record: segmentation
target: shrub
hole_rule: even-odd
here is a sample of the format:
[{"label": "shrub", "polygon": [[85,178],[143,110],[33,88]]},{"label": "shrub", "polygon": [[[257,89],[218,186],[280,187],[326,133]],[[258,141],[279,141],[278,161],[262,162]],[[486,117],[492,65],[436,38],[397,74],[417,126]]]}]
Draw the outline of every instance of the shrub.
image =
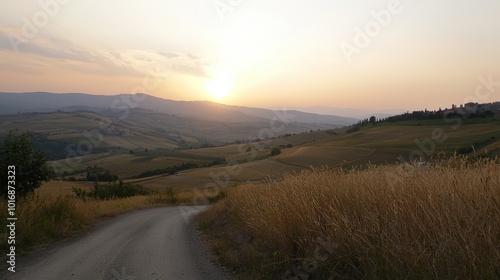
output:
[{"label": "shrub", "polygon": [[360,130],[361,126],[362,125],[355,125],[351,126],[349,129],[348,128],[346,132],[349,133],[355,132]]},{"label": "shrub", "polygon": [[209,204],[210,203],[214,203],[226,197],[227,194],[226,193],[224,190],[220,190],[217,195],[212,197],[208,197]]},{"label": "shrub", "polygon": [[271,156],[275,156],[280,154],[281,153],[281,149],[278,147],[274,147],[271,151]]},{"label": "shrub", "polygon": [[89,181],[98,181],[111,182],[115,181],[119,179],[117,175],[115,174],[110,174],[112,173],[108,170],[104,170],[106,169],[96,166],[88,166],[86,170],[86,180]]},{"label": "shrub", "polygon": [[[171,175],[175,174],[180,171],[196,168],[201,167],[195,163],[191,163],[187,162],[188,163],[183,163],[179,165],[176,165],[164,168],[147,171],[144,172],[136,176],[131,177],[134,178],[144,178],[153,176],[166,174]],[[225,161],[222,157],[221,159],[216,159],[210,163],[209,162],[208,166],[215,165],[222,163]]]},{"label": "shrub", "polygon": [[139,186],[130,184],[124,184],[121,180],[117,183],[111,183],[108,185],[99,185],[96,181],[96,183],[92,189],[88,191],[77,188],[73,188],[73,192],[76,197],[85,200],[91,198],[101,200],[107,200],[117,198],[121,198],[148,194],[149,192],[143,188]]},{"label": "shrub", "polygon": [[174,204],[177,203],[178,199],[178,195],[176,191],[171,187],[168,187],[166,190],[167,201]]}]

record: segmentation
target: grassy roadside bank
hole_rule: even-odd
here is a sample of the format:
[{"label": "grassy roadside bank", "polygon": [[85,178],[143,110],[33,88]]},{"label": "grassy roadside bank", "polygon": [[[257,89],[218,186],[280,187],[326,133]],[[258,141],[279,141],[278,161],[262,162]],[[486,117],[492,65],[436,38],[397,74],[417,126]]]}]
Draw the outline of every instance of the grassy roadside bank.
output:
[{"label": "grassy roadside bank", "polygon": [[221,263],[237,271],[247,279],[498,279],[500,275],[500,160],[472,162],[462,157],[430,166],[373,166],[363,170],[349,170],[309,171],[287,176],[282,181],[256,185],[244,185],[231,189],[225,199],[220,201],[199,217],[202,230],[207,234],[211,248]]}]

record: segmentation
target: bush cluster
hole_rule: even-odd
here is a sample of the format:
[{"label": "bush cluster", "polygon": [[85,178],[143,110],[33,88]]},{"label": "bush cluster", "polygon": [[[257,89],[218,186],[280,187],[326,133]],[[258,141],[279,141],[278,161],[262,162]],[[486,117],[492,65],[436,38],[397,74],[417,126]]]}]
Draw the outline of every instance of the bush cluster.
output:
[{"label": "bush cluster", "polygon": [[121,181],[111,183],[107,185],[100,185],[96,182],[93,188],[87,191],[80,188],[73,187],[73,192],[75,195],[77,197],[84,200],[88,199],[109,200],[109,199],[129,197],[139,195],[144,195],[150,193],[142,187],[135,185],[129,184],[125,184]]}]

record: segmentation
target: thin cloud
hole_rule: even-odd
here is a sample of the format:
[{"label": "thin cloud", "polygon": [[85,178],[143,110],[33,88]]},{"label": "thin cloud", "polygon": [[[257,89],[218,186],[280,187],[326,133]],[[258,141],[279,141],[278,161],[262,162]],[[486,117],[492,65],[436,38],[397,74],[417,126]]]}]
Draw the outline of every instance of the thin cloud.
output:
[{"label": "thin cloud", "polygon": [[99,58],[86,51],[80,49],[69,42],[60,39],[48,38],[42,38],[40,37],[28,40],[17,34],[15,30],[10,30],[7,28],[0,27],[0,49],[8,50],[16,52],[28,53],[50,58],[67,60],[71,60],[87,62],[94,62],[99,60]]},{"label": "thin cloud", "polygon": [[199,57],[198,56],[191,53],[189,53],[185,55],[191,59],[195,60],[199,60],[201,58]]},{"label": "thin cloud", "polygon": [[[64,39],[43,37],[40,35],[31,40],[26,40],[21,37],[18,30],[8,28],[0,26],[0,49],[7,51],[15,51],[12,42],[16,42],[17,52],[39,56],[46,63],[52,63],[57,66],[87,73],[111,76],[121,75],[139,77],[152,71],[162,73],[166,75],[170,72],[199,77],[207,77],[206,68],[208,64],[206,59],[199,55],[169,51],[129,50],[105,51],[90,51],[83,49]],[[31,69],[24,69],[24,71],[36,71],[36,67]]]},{"label": "thin cloud", "polygon": [[159,52],[140,50],[123,50],[113,55],[117,58],[120,58],[121,62],[125,62],[136,67],[142,67],[149,68],[153,66],[160,69],[165,72],[173,72],[198,77],[207,77],[206,68],[208,62],[200,56],[196,56],[190,53],[170,52],[163,51]]},{"label": "thin cloud", "polygon": [[173,52],[159,52],[157,53],[168,58],[174,58],[179,57],[179,55]]}]

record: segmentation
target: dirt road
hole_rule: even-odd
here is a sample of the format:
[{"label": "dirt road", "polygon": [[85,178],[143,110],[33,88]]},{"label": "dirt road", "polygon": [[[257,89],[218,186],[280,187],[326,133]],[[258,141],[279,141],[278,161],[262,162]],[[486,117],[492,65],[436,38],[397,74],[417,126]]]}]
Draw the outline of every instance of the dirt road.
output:
[{"label": "dirt road", "polygon": [[107,221],[80,237],[54,245],[48,248],[19,259],[16,265],[16,273],[9,272],[5,269],[0,274],[1,279],[48,280],[71,279],[85,280],[96,279],[144,280],[155,279],[218,279],[232,279],[217,266],[212,263],[210,253],[205,249],[195,228],[193,220],[193,216],[206,208],[202,207],[183,207],[160,208],[144,210],[122,215]]}]

